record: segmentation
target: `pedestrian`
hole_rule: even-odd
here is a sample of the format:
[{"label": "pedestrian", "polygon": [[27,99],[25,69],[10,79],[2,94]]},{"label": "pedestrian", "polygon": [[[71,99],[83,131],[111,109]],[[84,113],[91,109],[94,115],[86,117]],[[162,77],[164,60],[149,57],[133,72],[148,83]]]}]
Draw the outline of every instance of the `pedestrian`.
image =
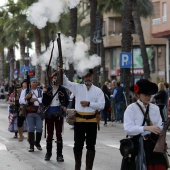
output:
[{"label": "pedestrian", "polygon": [[[36,78],[31,78],[30,81],[30,89],[28,94],[26,94],[26,90],[28,89],[24,89],[21,93],[19,101],[20,104],[24,104],[27,105],[26,110],[26,119],[28,128],[29,136],[29,141],[30,147],[28,151],[30,152],[34,152],[34,144],[38,150],[42,150],[40,143],[42,135],[43,127],[43,122],[41,114],[38,114],[39,107],[41,106],[42,100],[42,90],[39,88],[37,88],[38,84],[38,82]],[[36,131],[36,140],[34,141],[35,136],[34,132]]]},{"label": "pedestrian", "polygon": [[116,120],[114,121],[122,123],[123,121],[123,116],[124,106],[123,108],[124,104],[124,96],[123,92],[124,88],[121,86],[120,82],[117,82],[117,87],[114,89],[113,96],[112,96],[115,103],[116,116]]},{"label": "pedestrian", "polygon": [[[55,126],[56,134],[57,152],[57,156],[56,158],[58,162],[64,162],[63,154],[62,153],[63,147],[62,128],[63,128],[64,114],[69,103],[69,97],[66,91],[66,89],[57,82],[57,76],[55,75],[50,77],[52,78],[52,87],[49,88],[45,87],[43,89],[43,95],[42,102],[44,106],[49,107],[46,113],[45,121],[47,126],[47,134],[46,147],[47,151],[45,156],[45,160],[48,161],[49,161],[52,155],[52,144],[53,138],[54,128]],[[48,88],[48,92],[47,90]]]},{"label": "pedestrian", "polygon": [[1,84],[0,89],[0,100],[2,100],[2,102],[5,98],[5,88],[3,84]]},{"label": "pedestrian", "polygon": [[130,104],[125,111],[124,116],[124,129],[128,136],[130,136],[134,138],[132,139],[137,139],[136,142],[137,147],[134,148],[138,148],[136,151],[137,155],[131,155],[131,157],[127,157],[123,158],[121,170],[128,170],[126,169],[135,170],[165,170],[167,169],[167,165],[165,157],[165,155],[161,153],[157,153],[153,152],[153,150],[157,141],[159,135],[162,129],[162,120],[161,116],[159,112],[159,107],[154,104],[150,103],[151,95],[153,95],[157,93],[158,89],[157,85],[145,79],[140,79],[140,80],[136,82],[136,84],[131,87],[130,90],[133,91],[138,99],[137,102]]},{"label": "pedestrian", "polygon": [[161,116],[162,118],[162,120],[164,123],[167,116],[166,114],[165,116],[165,112],[164,108],[165,110],[166,100],[166,96],[167,98],[166,93],[164,83],[159,83],[158,86],[158,91],[154,96],[155,101],[157,106],[159,107]]},{"label": "pedestrian", "polygon": [[166,89],[166,104],[165,102],[166,108],[166,112],[168,112],[168,108],[169,110],[168,106],[169,107],[168,105],[170,93],[169,87],[169,83],[165,82],[164,84]]},{"label": "pedestrian", "polygon": [[104,126],[107,126],[107,120],[110,106],[111,106],[110,98],[110,94],[107,86],[105,85],[103,85],[102,88],[101,88],[104,94],[105,100],[105,105],[103,110],[101,110],[101,113],[104,118]]},{"label": "pedestrian", "polygon": [[115,102],[112,97],[113,97],[114,90],[116,89],[116,80],[112,80],[112,89],[111,87],[110,92],[111,96],[110,94],[111,99],[110,97],[111,101],[111,106],[112,110],[111,111],[111,118],[112,122],[116,120],[117,120],[116,117],[116,111],[115,106]]},{"label": "pedestrian", "polygon": [[[22,105],[24,104],[20,105],[20,109],[18,117],[18,121],[17,121],[19,137],[19,141],[22,142],[24,138],[23,133],[23,131],[26,131],[26,127],[27,128],[25,124],[26,109],[26,105]],[[24,91],[27,87],[27,79],[24,79],[21,83],[21,88],[19,89],[18,90],[19,97],[21,95],[22,91]]]},{"label": "pedestrian", "polygon": [[92,84],[93,78],[93,73],[90,69],[84,77],[83,76],[84,84],[80,84],[69,81],[67,77],[64,74],[63,79],[63,85],[67,88],[72,92],[74,93],[76,101],[75,100],[76,119],[74,125],[74,146],[73,150],[75,159],[75,170],[80,170],[81,168],[81,164],[82,152],[84,144],[84,141],[86,141],[86,146],[87,150],[86,157],[86,169],[88,170],[92,169],[95,156],[95,147],[97,135],[97,126],[96,111],[99,110],[103,110],[105,103],[104,95],[101,89]]},{"label": "pedestrian", "polygon": [[9,108],[9,126],[8,130],[11,132],[14,132],[15,134],[13,138],[18,138],[18,130],[17,123],[19,108],[19,96],[17,92],[17,88],[20,88],[20,85],[16,84],[13,82],[12,81],[12,85],[10,89],[10,95],[8,100]]}]

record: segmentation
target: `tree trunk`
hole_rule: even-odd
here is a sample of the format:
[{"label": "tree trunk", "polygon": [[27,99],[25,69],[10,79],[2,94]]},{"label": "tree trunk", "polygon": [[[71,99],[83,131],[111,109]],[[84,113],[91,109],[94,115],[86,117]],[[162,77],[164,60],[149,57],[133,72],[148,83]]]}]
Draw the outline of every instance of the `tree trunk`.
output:
[{"label": "tree trunk", "polygon": [[[134,0],[123,0],[123,6],[122,23],[122,52],[131,52],[132,36],[133,25],[132,8],[132,1]],[[130,80],[130,76],[131,76],[130,72],[130,68],[121,68],[121,80],[120,80],[123,85],[124,85],[127,99],[129,98],[129,94]]]},{"label": "tree trunk", "polygon": [[9,74],[9,81],[10,87],[12,85],[12,81],[14,78],[13,72],[14,68],[14,63],[15,59],[14,56],[14,52],[13,45],[9,47],[8,50],[8,56],[9,68],[10,66],[9,71],[10,71]]},{"label": "tree trunk", "polygon": [[[102,85],[104,85],[105,80],[106,82],[105,73],[106,72],[105,65],[105,53],[104,46],[104,42],[102,41],[100,45],[100,49],[101,63],[101,68],[103,69],[101,73],[100,71],[101,77],[101,81],[102,79],[101,84]],[[100,18],[101,25],[101,29],[102,31],[103,23],[103,16],[102,14]]]},{"label": "tree trunk", "polygon": [[[91,7],[90,12],[90,55],[96,54],[96,48],[97,48],[96,44],[94,44],[92,40],[93,40],[94,35],[96,28],[96,20],[97,4],[97,0],[89,0],[90,2],[90,9]],[[94,69],[93,80],[93,84],[96,85],[98,85],[99,80],[98,79],[98,67],[97,67],[95,68]]]},{"label": "tree trunk", "polygon": [[[76,42],[77,30],[77,7],[76,7],[72,9],[70,9],[70,20],[71,24],[70,22],[71,30],[71,35],[73,38],[74,44]],[[74,72],[74,68],[73,64],[70,64],[69,67],[69,72],[67,73],[69,73],[68,77],[70,81],[73,81]]]},{"label": "tree trunk", "polygon": [[150,69],[149,65],[148,58],[146,50],[145,42],[144,38],[143,31],[141,24],[141,22],[138,11],[138,5],[136,0],[133,0],[133,16],[135,27],[136,30],[139,37],[141,51],[141,55],[143,60],[144,78],[147,79],[151,78],[150,77]]},{"label": "tree trunk", "polygon": [[3,83],[4,81],[4,49],[0,51],[0,82]]},{"label": "tree trunk", "polygon": [[[20,36],[19,38],[20,50],[20,57],[21,55],[20,63],[20,67],[25,65],[26,64],[25,61],[25,52],[26,40],[24,36]],[[24,75],[20,75],[21,82],[24,78]]]},{"label": "tree trunk", "polygon": [[[40,30],[36,27],[34,28],[35,40],[35,49],[37,57],[40,55],[41,51],[41,39]],[[40,65],[37,65],[35,71],[35,76],[40,83],[41,80],[41,69]]]}]

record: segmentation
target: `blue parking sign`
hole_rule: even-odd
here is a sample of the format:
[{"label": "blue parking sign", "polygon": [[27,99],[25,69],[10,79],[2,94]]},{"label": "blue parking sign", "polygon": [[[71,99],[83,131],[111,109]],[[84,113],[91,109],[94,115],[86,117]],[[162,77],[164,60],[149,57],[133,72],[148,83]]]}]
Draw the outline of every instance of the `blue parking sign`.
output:
[{"label": "blue parking sign", "polygon": [[132,56],[131,52],[123,52],[121,53],[120,54],[120,68],[130,68],[132,64]]}]

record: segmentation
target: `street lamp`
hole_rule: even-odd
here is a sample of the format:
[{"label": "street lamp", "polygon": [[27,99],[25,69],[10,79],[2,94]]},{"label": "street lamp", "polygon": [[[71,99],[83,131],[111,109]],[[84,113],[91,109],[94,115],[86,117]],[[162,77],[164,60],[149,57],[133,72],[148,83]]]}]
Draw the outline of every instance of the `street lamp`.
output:
[{"label": "street lamp", "polygon": [[[100,13],[98,10],[96,13],[96,29],[94,33],[94,36],[92,42],[93,40],[93,43],[97,45],[97,55],[100,56],[100,45],[102,41],[101,30],[100,17]],[[97,73],[100,75],[100,66],[99,64]],[[99,76],[97,76],[98,82],[97,80],[98,83],[98,87],[99,85],[99,78],[98,80]]]}]

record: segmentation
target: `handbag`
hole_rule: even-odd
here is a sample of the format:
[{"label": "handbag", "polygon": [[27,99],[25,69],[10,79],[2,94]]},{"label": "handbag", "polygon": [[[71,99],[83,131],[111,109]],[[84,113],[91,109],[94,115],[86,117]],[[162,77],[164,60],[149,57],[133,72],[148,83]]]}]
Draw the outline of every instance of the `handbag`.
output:
[{"label": "handbag", "polygon": [[74,124],[76,117],[76,113],[75,109],[67,109],[66,116],[66,122],[70,125],[74,125]]},{"label": "handbag", "polygon": [[134,157],[136,156],[138,152],[139,142],[139,136],[141,135],[136,135],[138,136],[135,136],[131,138],[127,138],[120,140],[120,151],[121,155],[125,158],[130,157]]}]

